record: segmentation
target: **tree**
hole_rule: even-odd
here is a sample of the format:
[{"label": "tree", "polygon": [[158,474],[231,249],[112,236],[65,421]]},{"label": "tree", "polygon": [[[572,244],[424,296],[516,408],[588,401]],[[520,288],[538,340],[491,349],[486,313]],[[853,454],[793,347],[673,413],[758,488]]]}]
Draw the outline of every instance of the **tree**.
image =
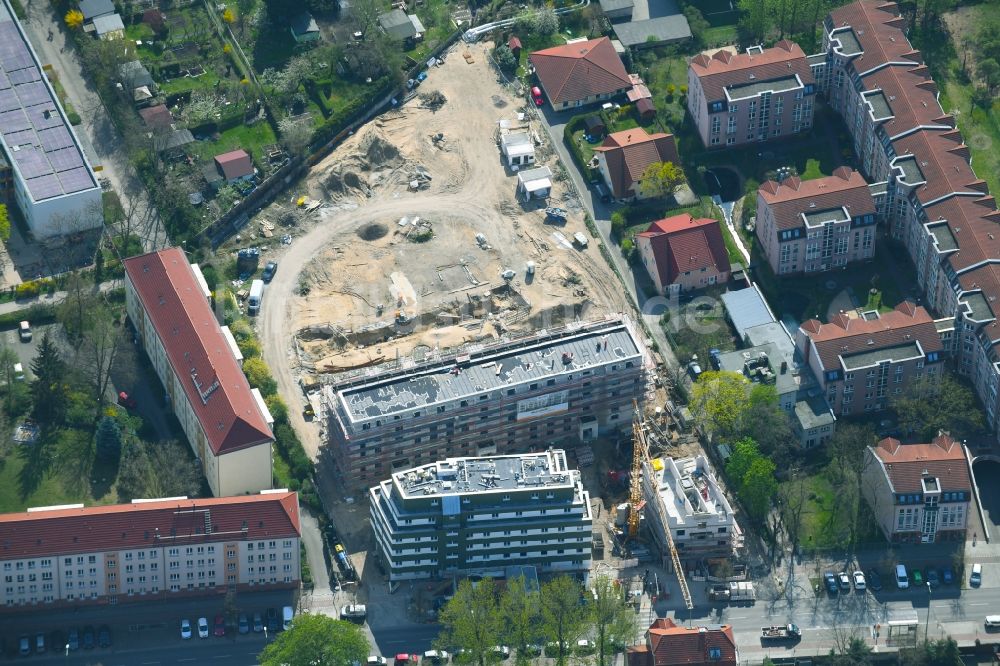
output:
[{"label": "tree", "polygon": [[89,310],[82,344],[80,350],[78,367],[87,373],[97,403],[96,408],[99,414],[102,410],[111,385],[112,370],[124,337],[123,329],[116,314],[101,302]]},{"label": "tree", "polygon": [[908,666],[962,666],[963,662],[957,643],[953,638],[948,637],[932,641],[924,641],[913,648],[901,648],[899,652],[899,662]]},{"label": "tree", "polygon": [[537,11],[534,20],[534,30],[540,35],[545,36],[554,34],[558,30],[559,24],[559,20],[553,9],[548,8]]},{"label": "tree", "polygon": [[541,616],[544,635],[556,642],[556,665],[563,666],[567,663],[571,648],[588,627],[590,618],[590,604],[580,604],[584,591],[575,579],[566,575],[561,575],[544,584],[541,589]]},{"label": "tree", "polygon": [[32,416],[44,428],[51,428],[63,422],[66,410],[68,389],[65,381],[67,368],[48,330],[43,335],[31,367],[35,378],[31,385],[33,403]]},{"label": "tree", "polygon": [[608,575],[600,575],[594,580],[593,591],[592,616],[597,647],[597,666],[605,666],[608,658],[635,638],[635,614],[626,604],[623,587]]},{"label": "tree", "polygon": [[11,231],[11,225],[9,217],[9,213],[6,204],[0,204],[0,240],[6,243],[10,239]]},{"label": "tree", "polygon": [[507,44],[502,43],[493,50],[493,57],[498,67],[503,71],[511,72],[517,68],[518,61],[514,54]]},{"label": "tree", "polygon": [[303,154],[312,139],[313,130],[308,119],[294,119],[290,117],[285,117],[279,121],[278,125],[280,133],[282,145],[293,155],[297,156]]},{"label": "tree", "polygon": [[230,25],[236,21],[236,16],[231,8],[226,8],[222,15],[223,22],[224,20],[226,24]]},{"label": "tree", "polygon": [[897,414],[899,426],[904,433],[917,435],[923,441],[929,441],[941,431],[947,431],[957,439],[964,439],[984,428],[983,416],[974,394],[967,384],[961,383],[950,374],[941,372],[941,368],[932,367],[925,370],[937,369],[941,376],[928,374],[924,378],[908,383],[902,395],[892,401],[891,405]]},{"label": "tree", "polygon": [[770,14],[771,2],[763,0],[739,0],[738,4],[742,17],[739,24],[741,30],[750,42],[761,42],[773,26],[773,22]]},{"label": "tree", "polygon": [[9,417],[14,415],[14,402],[19,386],[23,386],[24,382],[17,380],[15,374],[14,367],[18,360],[17,354],[11,349],[5,345],[0,346],[0,377],[3,381],[5,392],[4,399],[5,415]]},{"label": "tree", "polygon": [[639,190],[646,198],[662,198],[672,195],[685,180],[683,171],[671,162],[654,162],[647,167],[639,181]]},{"label": "tree", "polygon": [[531,663],[532,656],[527,647],[536,644],[541,637],[540,624],[540,610],[538,594],[528,588],[524,576],[508,580],[499,608],[504,643],[516,651],[516,662],[521,666]]},{"label": "tree", "polygon": [[95,435],[95,442],[96,454],[99,459],[112,462],[118,460],[121,454],[122,438],[121,431],[116,421],[111,417],[105,416],[99,422]]},{"label": "tree", "polygon": [[450,646],[462,649],[469,662],[478,666],[484,666],[490,661],[494,646],[498,645],[501,632],[501,622],[495,587],[492,579],[486,578],[475,584],[469,579],[462,580],[454,596],[446,605],[439,616],[442,628],[436,643],[442,648]]},{"label": "tree", "polygon": [[750,467],[744,475],[739,490],[740,496],[749,514],[757,520],[764,520],[771,506],[771,501],[777,492],[777,482],[774,475],[777,466],[772,460],[759,456],[751,462]]},{"label": "tree", "polygon": [[243,366],[243,370],[251,386],[258,388],[265,397],[276,393],[277,385],[264,361],[258,357],[245,359]]},{"label": "tree", "polygon": [[127,502],[137,498],[184,496],[198,496],[201,486],[202,479],[200,471],[189,459],[189,455],[181,444],[175,441],[159,442],[152,444],[130,437],[123,446],[119,467],[119,473],[116,485],[120,502]]},{"label": "tree", "polygon": [[67,26],[72,29],[78,29],[82,27],[84,20],[84,16],[81,11],[74,9],[67,12],[64,17],[64,21]]},{"label": "tree", "polygon": [[737,433],[743,415],[749,407],[750,403],[749,391],[750,383],[743,375],[728,371],[709,371],[701,374],[691,389],[690,408],[702,428],[710,433],[724,437],[728,437]]},{"label": "tree", "polygon": [[369,643],[359,626],[346,621],[336,620],[319,613],[297,615],[289,629],[278,634],[272,643],[268,644],[258,657],[261,666],[282,666],[290,664],[308,664],[314,666],[341,666],[354,663],[364,663],[369,653]]},{"label": "tree", "polygon": [[980,76],[987,90],[992,94],[1000,82],[1000,65],[995,59],[986,59],[979,62],[977,69]]},{"label": "tree", "polygon": [[733,444],[730,456],[725,468],[727,476],[737,485],[735,489],[737,490],[742,481],[750,470],[754,462],[761,455],[757,444],[753,439],[747,437],[738,441]]}]

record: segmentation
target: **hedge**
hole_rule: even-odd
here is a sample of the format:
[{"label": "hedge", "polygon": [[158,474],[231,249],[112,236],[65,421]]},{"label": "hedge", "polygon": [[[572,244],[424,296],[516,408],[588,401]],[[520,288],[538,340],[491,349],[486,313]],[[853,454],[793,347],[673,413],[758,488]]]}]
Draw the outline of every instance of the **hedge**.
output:
[{"label": "hedge", "polygon": [[567,123],[564,128],[564,141],[573,157],[581,174],[586,178],[589,173],[589,169],[583,157],[582,151],[580,147],[574,139],[573,134],[577,131],[583,128],[586,117],[592,114],[583,114],[572,117]]},{"label": "hedge", "polygon": [[311,149],[315,151],[321,148],[349,125],[361,117],[379,99],[390,92],[392,88],[392,81],[387,77],[376,83],[376,92],[369,97],[354,98],[342,108],[333,110],[314,134]]}]

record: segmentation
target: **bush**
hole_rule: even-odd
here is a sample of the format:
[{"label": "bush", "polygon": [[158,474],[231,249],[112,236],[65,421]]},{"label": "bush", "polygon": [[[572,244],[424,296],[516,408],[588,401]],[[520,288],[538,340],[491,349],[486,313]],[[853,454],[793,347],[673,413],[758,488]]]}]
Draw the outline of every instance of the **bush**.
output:
[{"label": "bush", "polygon": [[243,370],[251,386],[258,388],[263,396],[267,397],[275,394],[277,390],[277,386],[276,382],[271,375],[269,369],[262,359],[258,357],[245,359],[243,366]]},{"label": "bush", "polygon": [[586,164],[583,156],[581,148],[574,138],[573,134],[584,127],[584,121],[588,114],[582,114],[571,118],[564,127],[564,142],[569,149],[579,169],[585,178],[589,179],[589,169]]},{"label": "bush", "polygon": [[611,214],[611,232],[614,237],[620,238],[626,230],[628,226],[628,222],[624,211],[620,209]]},{"label": "bush", "polygon": [[71,125],[76,126],[80,125],[82,123],[82,119],[79,114],[75,111],[69,111],[66,115]]}]

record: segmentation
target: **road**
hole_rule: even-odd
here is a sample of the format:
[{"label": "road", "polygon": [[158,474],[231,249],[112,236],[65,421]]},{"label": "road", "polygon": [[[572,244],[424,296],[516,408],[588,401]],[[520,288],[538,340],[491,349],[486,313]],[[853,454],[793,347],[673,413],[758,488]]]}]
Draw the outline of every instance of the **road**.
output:
[{"label": "road", "polygon": [[84,121],[75,130],[93,166],[102,168],[98,175],[109,179],[127,212],[134,205],[134,219],[143,221],[133,227],[141,237],[146,251],[165,247],[168,241],[157,212],[151,205],[145,188],[131,165],[122,140],[91,84],[84,74],[75,49],[49,3],[41,2],[24,3],[29,18],[24,24],[34,49],[43,63],[52,65],[70,101]]},{"label": "road", "polygon": [[665,298],[657,295],[649,296],[643,291],[630,266],[611,237],[611,214],[615,209],[594,196],[576,165],[564,141],[565,124],[571,119],[572,114],[555,112],[547,105],[537,110],[539,118],[548,132],[551,142],[571,179],[585,209],[591,216],[626,288],[659,348],[659,352],[668,368],[677,369],[679,363],[660,324],[660,318],[671,305]]}]

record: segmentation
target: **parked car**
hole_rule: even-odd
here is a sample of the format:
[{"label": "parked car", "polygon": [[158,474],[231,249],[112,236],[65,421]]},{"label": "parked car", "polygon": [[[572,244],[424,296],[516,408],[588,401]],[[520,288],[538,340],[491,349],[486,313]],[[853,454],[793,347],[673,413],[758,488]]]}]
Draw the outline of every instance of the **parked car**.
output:
[{"label": "parked car", "polygon": [[273,607],[267,609],[266,614],[266,628],[268,632],[276,633],[280,626],[277,609]]},{"label": "parked car", "polygon": [[200,617],[197,621],[198,632],[199,638],[205,639],[209,637],[209,625],[206,617]]},{"label": "parked car", "polygon": [[42,654],[46,652],[46,638],[44,632],[38,632],[35,637],[35,650],[37,654]]},{"label": "parked car", "polygon": [[942,571],[942,582],[947,585],[953,584],[954,580],[954,572],[950,566],[945,566]]},{"label": "parked car", "polygon": [[187,619],[182,619],[180,623],[180,630],[181,638],[186,640],[192,638],[192,629],[190,621]]},{"label": "parked car", "polygon": [[225,636],[226,630],[224,617],[220,614],[215,616],[214,621],[214,625],[213,632],[214,636],[219,637]]},{"label": "parked car", "polygon": [[20,322],[18,331],[21,342],[28,342],[32,340],[32,333],[31,328],[29,322],[25,320]]},{"label": "parked car", "polygon": [[68,635],[67,644],[71,651],[75,651],[79,649],[80,645],[80,637],[79,630],[75,627],[70,629]]},{"label": "parked car", "polygon": [[914,585],[918,587],[922,585],[924,580],[922,572],[918,569],[912,569],[912,577]]},{"label": "parked car", "polygon": [[431,650],[424,652],[422,660],[435,664],[448,663],[450,655],[447,651]]},{"label": "parked car", "polygon": [[544,100],[543,95],[541,89],[537,86],[531,88],[531,95],[533,100],[537,107],[540,107],[544,105]]},{"label": "parked car", "polygon": [[985,627],[987,631],[995,629],[1000,628],[1000,615],[990,615],[985,617]]},{"label": "parked car", "polygon": [[855,591],[864,591],[867,587],[865,575],[862,571],[859,570],[852,573],[853,580]]},{"label": "parked car", "polygon": [[93,625],[88,625],[83,628],[82,637],[82,644],[84,649],[93,649],[96,643],[95,638],[95,631]]},{"label": "parked car", "polygon": [[970,586],[979,587],[981,584],[982,567],[980,563],[975,563],[977,564],[973,564],[971,573],[970,578]]},{"label": "parked car", "polygon": [[31,653],[31,644],[29,636],[25,635],[19,636],[19,654],[22,656],[29,656]]},{"label": "parked car", "polygon": [[872,590],[877,592],[882,590],[882,586],[881,579],[879,575],[876,571],[872,569],[867,572],[866,577],[868,587]]},{"label": "parked car", "polygon": [[926,571],[926,580],[928,584],[933,588],[938,586],[940,581],[938,572],[935,568],[931,568]]},{"label": "parked car", "polygon": [[238,620],[238,634],[248,634],[250,631],[250,627],[248,617],[244,614],[240,614]]},{"label": "parked car", "polygon": [[500,658],[504,660],[510,658],[510,649],[506,646],[499,645],[492,648],[492,653]]},{"label": "parked car", "polygon": [[590,641],[586,639],[581,639],[577,641],[576,650],[577,654],[582,655],[588,655],[594,652],[596,646]]},{"label": "parked car", "polygon": [[269,283],[273,278],[277,269],[278,265],[276,261],[268,261],[262,273],[261,278],[265,283]]},{"label": "parked car", "polygon": [[253,625],[252,625],[254,633],[259,633],[263,632],[264,626],[262,615],[258,612],[253,613]]},{"label": "parked car", "polygon": [[830,594],[837,594],[838,590],[837,580],[832,572],[824,572],[824,583],[827,590]]},{"label": "parked car", "polygon": [[112,642],[111,631],[108,625],[101,625],[98,630],[98,646],[102,648],[108,648],[112,646]]},{"label": "parked car", "polygon": [[385,657],[374,655],[372,655],[367,658],[366,666],[387,666],[387,661]]},{"label": "parked car", "polygon": [[841,591],[850,592],[851,588],[851,584],[850,579],[846,573],[847,572],[839,572],[837,576],[839,585]]}]

